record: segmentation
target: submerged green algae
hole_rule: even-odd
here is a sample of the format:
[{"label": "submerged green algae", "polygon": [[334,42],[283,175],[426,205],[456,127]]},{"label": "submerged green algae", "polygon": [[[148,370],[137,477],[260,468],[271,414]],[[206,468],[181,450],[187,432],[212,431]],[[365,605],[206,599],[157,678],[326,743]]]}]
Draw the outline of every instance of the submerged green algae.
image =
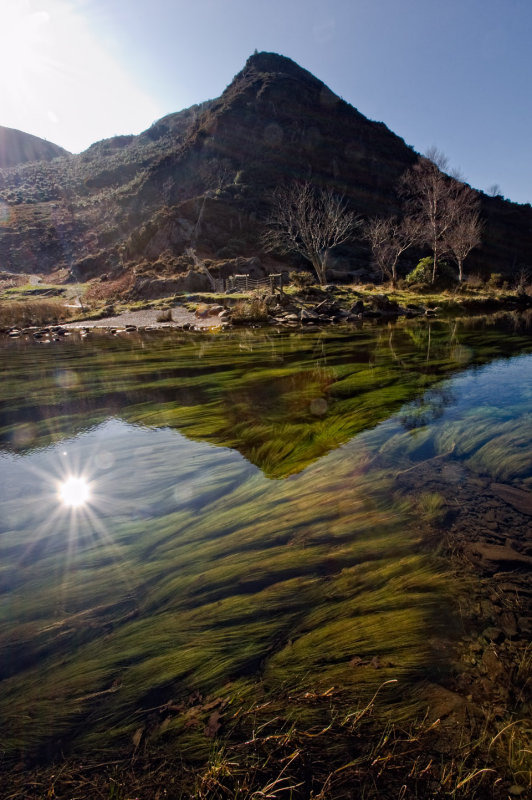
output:
[{"label": "submerged green algae", "polygon": [[[6,378],[0,390],[3,452],[0,458],[4,515],[0,526],[0,638],[2,681],[1,708],[7,754],[38,752],[45,746],[102,751],[132,742],[139,726],[155,739],[201,737],[187,725],[186,703],[198,693],[233,703],[312,692],[341,691],[344,704],[364,703],[389,678],[399,682],[382,700],[399,717],[414,712],[422,682],[446,669],[445,654],[433,646],[438,634],[452,635],[450,591],[444,565],[424,544],[447,501],[422,490],[409,497],[396,488],[395,474],[427,458],[449,453],[476,468],[474,458],[490,461],[484,448],[506,446],[507,480],[530,481],[520,467],[520,444],[506,428],[482,435],[502,411],[497,401],[475,405],[486,389],[469,367],[531,348],[530,338],[520,332],[424,323],[321,334],[164,335],[65,343],[55,348],[17,343],[5,348]],[[60,506],[56,486],[68,473],[85,473],[93,491],[88,507],[74,511]],[[520,428],[531,406],[524,387],[522,394],[508,393],[504,422]],[[472,446],[467,438],[472,413],[477,413]],[[458,372],[464,375],[442,385],[441,380]]]}]

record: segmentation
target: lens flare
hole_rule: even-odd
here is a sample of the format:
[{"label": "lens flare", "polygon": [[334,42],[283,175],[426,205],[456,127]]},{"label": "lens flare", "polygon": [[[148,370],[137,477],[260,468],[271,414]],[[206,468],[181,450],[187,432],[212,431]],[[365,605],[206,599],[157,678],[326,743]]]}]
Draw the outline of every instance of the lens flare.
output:
[{"label": "lens flare", "polygon": [[74,508],[78,508],[86,504],[90,496],[90,490],[88,482],[82,477],[71,476],[61,484],[59,488],[59,497],[64,505]]}]

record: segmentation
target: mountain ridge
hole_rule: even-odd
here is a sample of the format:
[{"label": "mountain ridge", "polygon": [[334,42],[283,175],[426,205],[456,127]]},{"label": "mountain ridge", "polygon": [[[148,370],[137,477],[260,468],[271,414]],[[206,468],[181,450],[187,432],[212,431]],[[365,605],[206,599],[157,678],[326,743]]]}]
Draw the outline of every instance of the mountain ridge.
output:
[{"label": "mountain ridge", "polygon": [[[219,97],[165,116],[137,136],[118,136],[95,143],[80,155],[68,155],[53,161],[0,170],[0,196],[10,213],[0,229],[0,258],[6,268],[16,271],[49,271],[66,268],[76,280],[140,269],[165,274],[186,271],[191,265],[184,255],[188,247],[195,246],[201,256],[219,261],[230,258],[257,256],[267,261],[260,242],[271,191],[278,183],[307,178],[344,196],[347,204],[363,217],[398,213],[401,205],[395,189],[400,176],[417,161],[418,154],[382,122],[372,122],[332,91],[322,81],[287,57],[272,53],[254,53]],[[469,270],[511,274],[532,258],[532,208],[478,193],[485,222],[484,244],[469,258]],[[369,266],[368,244],[358,240],[336,253],[337,265],[348,272]]]},{"label": "mountain ridge", "polygon": [[69,155],[68,151],[58,145],[36,136],[16,129],[0,125],[0,168],[8,168],[17,166],[21,164],[42,161],[48,161],[58,157]]}]

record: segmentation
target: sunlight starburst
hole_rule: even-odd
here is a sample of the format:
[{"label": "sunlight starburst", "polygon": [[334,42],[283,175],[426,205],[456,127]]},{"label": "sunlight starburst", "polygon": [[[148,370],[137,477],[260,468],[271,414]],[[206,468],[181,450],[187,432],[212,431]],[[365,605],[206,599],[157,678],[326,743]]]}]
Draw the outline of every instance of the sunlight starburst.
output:
[{"label": "sunlight starburst", "polygon": [[84,477],[69,476],[65,481],[60,484],[58,493],[60,499],[64,505],[73,508],[78,508],[84,506],[90,498],[90,488],[88,483]]}]

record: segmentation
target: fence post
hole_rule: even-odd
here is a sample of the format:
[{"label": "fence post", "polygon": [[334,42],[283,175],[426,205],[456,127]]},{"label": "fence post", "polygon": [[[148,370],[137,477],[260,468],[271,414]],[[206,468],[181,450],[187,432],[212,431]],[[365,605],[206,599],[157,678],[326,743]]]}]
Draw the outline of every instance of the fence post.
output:
[{"label": "fence post", "polygon": [[246,293],[249,290],[248,275],[246,275],[245,278],[245,285]]},{"label": "fence post", "polygon": [[279,290],[281,297],[283,294],[283,275],[282,271],[279,275]]}]

